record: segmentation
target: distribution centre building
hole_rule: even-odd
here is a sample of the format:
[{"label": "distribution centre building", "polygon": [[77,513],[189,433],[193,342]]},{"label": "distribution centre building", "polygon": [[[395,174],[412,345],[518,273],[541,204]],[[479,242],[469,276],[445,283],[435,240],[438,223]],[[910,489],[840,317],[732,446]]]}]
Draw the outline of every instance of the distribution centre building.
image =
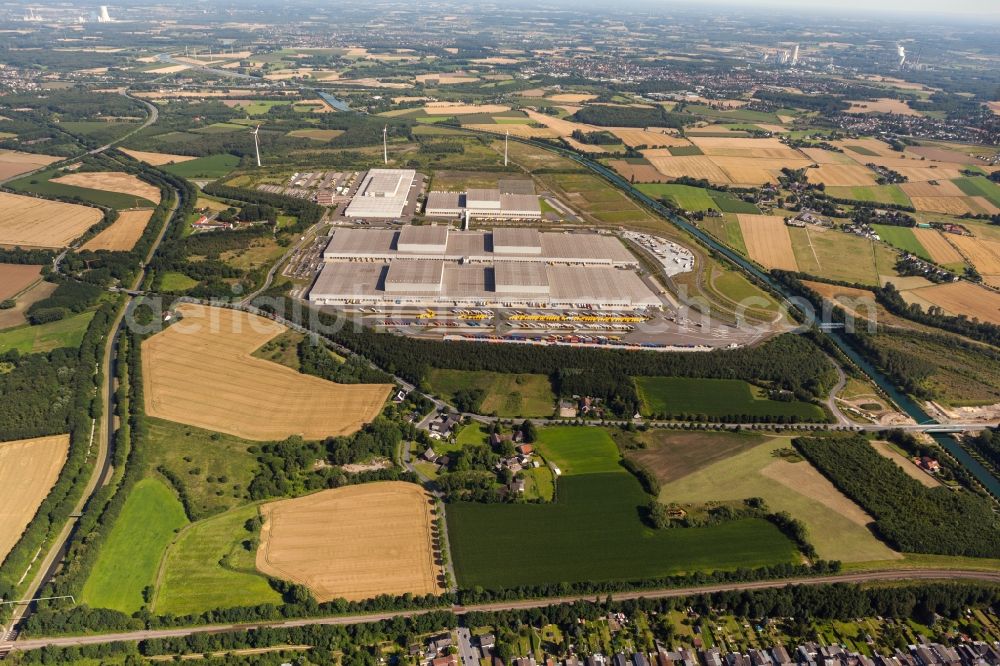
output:
[{"label": "distribution centre building", "polygon": [[443,226],[409,226],[399,230],[337,229],[324,254],[326,261],[309,294],[310,301],[318,305],[356,305],[471,306],[619,309],[658,307],[663,302],[637,273],[638,261],[616,237],[598,234],[541,233],[533,229],[502,229],[462,232]]},{"label": "distribution centre building", "polygon": [[369,170],[344,213],[345,217],[385,219],[401,217],[417,174],[414,170],[396,169],[372,169]]}]

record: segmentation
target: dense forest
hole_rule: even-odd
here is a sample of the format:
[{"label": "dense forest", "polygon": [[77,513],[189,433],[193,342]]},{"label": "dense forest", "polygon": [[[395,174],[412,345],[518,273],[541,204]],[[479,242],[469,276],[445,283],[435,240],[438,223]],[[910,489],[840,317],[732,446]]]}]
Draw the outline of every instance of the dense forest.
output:
[{"label": "dense forest", "polygon": [[874,517],[876,532],[898,551],[1000,558],[1000,521],[990,502],[969,492],[957,492],[944,486],[928,488],[906,474],[896,463],[876,452],[865,437],[858,435],[848,439],[814,438],[798,438],[794,443],[797,449],[842,491]]},{"label": "dense forest", "polygon": [[578,122],[605,127],[667,127],[679,130],[694,121],[697,117],[687,114],[672,113],[661,107],[644,107],[601,105],[587,105],[579,109],[570,119]]}]

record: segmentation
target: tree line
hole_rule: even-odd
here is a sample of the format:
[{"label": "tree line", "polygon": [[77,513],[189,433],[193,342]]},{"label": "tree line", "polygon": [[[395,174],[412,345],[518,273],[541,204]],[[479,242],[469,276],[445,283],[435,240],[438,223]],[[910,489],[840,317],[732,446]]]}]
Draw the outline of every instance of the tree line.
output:
[{"label": "tree line", "polygon": [[906,474],[896,463],[875,451],[864,436],[857,435],[849,438],[812,437],[795,439],[795,448],[801,453],[842,492],[875,517],[875,531],[894,548],[903,552],[908,552],[1000,558],[1000,521],[988,500],[968,492],[958,492],[943,486],[928,488]]}]

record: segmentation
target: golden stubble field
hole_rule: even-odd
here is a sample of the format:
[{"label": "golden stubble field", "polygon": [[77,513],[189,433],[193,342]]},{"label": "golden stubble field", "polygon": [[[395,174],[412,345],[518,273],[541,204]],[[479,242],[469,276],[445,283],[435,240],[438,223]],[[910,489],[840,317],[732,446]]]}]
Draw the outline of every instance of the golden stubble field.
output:
[{"label": "golden stubble field", "polygon": [[1000,325],[1000,294],[981,286],[964,281],[960,281],[915,289],[907,292],[925,301],[937,306],[954,315],[964,315],[971,319],[976,317],[979,321]]},{"label": "golden stubble field", "polygon": [[143,198],[156,204],[160,202],[160,191],[158,187],[142,181],[133,175],[119,172],[82,172],[69,174],[53,179],[52,182],[91,189],[107,191]]},{"label": "golden stubble field", "polygon": [[121,211],[117,220],[110,226],[99,233],[81,247],[85,250],[93,250],[128,251],[132,249],[141,236],[154,212],[150,209]]},{"label": "golden stubble field", "polygon": [[420,595],[441,593],[440,570],[435,561],[433,534],[432,499],[422,487],[407,482],[389,481],[364,484],[323,491],[308,496],[269,503],[260,507],[264,522],[256,558],[256,567],[265,574],[307,586],[319,602],[340,598],[359,600],[386,594],[394,596],[409,593]]},{"label": "golden stubble field", "polygon": [[741,231],[750,257],[756,262],[769,269],[775,268],[797,272],[798,268],[787,227],[781,217],[775,216],[748,214],[739,214],[738,218]]},{"label": "golden stubble field", "polygon": [[152,416],[259,441],[280,440],[296,434],[311,440],[354,433],[378,415],[392,387],[388,385],[341,385],[299,373],[288,367],[253,357],[252,352],[286,330],[284,326],[258,316],[240,311],[183,303],[175,309],[184,319],[142,342],[143,381],[147,413]]},{"label": "golden stubble field", "polygon": [[123,149],[119,149],[124,153],[139,161],[145,162],[153,166],[160,166],[175,163],[180,163],[197,159],[196,157],[172,154]]},{"label": "golden stubble field", "polygon": [[5,150],[0,150],[0,180],[5,180],[41,168],[65,158],[40,154],[25,153],[17,151]]},{"label": "golden stubble field", "polygon": [[0,192],[0,246],[14,246],[48,248],[56,249],[64,247],[102,219],[103,213],[97,208],[48,200],[5,192]]},{"label": "golden stubble field", "polygon": [[69,436],[65,434],[32,439],[0,442],[0,563],[7,556],[31,521],[39,507],[55,483],[66,460],[69,447]]},{"label": "golden stubble field", "polygon": [[934,229],[914,228],[912,231],[920,243],[927,251],[934,262],[945,265],[959,263],[963,262],[963,257],[947,240],[942,233]]}]

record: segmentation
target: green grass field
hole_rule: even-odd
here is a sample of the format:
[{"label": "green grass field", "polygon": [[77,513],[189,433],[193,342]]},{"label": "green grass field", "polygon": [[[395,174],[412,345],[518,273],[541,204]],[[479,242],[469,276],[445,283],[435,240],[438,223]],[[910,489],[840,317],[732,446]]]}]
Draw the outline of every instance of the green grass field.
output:
[{"label": "green grass field", "polygon": [[752,386],[746,382],[738,380],[665,377],[636,377],[635,382],[642,404],[642,414],[647,415],[665,414],[670,415],[703,415],[711,417],[740,416],[768,416],[797,418],[807,420],[823,420],[824,411],[816,405],[798,401],[788,402],[772,400],[756,396]]},{"label": "green grass field", "polygon": [[[665,485],[764,443],[767,439],[762,435],[745,431],[740,433],[650,429],[639,433],[618,433],[617,437],[626,438],[627,450],[626,457],[642,466],[654,475],[659,482]],[[634,438],[635,442],[627,442],[628,437]]]},{"label": "green grass field", "polygon": [[230,133],[238,131],[245,131],[246,127],[242,125],[234,123],[219,122],[192,130],[194,132],[201,134],[221,134]]},{"label": "green grass field", "polygon": [[864,146],[850,145],[845,146],[851,151],[861,155],[868,156],[878,156],[878,153]]},{"label": "green grass field", "polygon": [[964,193],[970,196],[983,196],[996,206],[1000,207],[1000,186],[983,177],[963,177],[953,181]]},{"label": "green grass field", "polygon": [[239,165],[239,158],[230,154],[221,154],[164,166],[163,169],[175,175],[185,178],[220,178],[230,173]]},{"label": "green grass field", "polygon": [[706,105],[692,104],[686,104],[684,110],[685,113],[689,113],[706,117],[736,121],[755,122],[760,122],[770,124],[779,124],[780,122],[776,114],[772,113],[741,109],[734,109],[726,110],[714,109]]},{"label": "green grass field", "polygon": [[898,248],[919,256],[927,260],[932,260],[929,254],[916,237],[911,229],[906,227],[883,225],[871,225],[883,240]]},{"label": "green grass field", "polygon": [[618,448],[606,430],[594,427],[557,426],[540,429],[536,446],[544,458],[558,467],[563,475],[580,475],[622,471]]},{"label": "green grass field", "polygon": [[459,432],[456,438],[456,443],[459,447],[474,444],[481,444],[486,443],[488,435],[482,424],[475,422],[467,426],[464,426]]},{"label": "green grass field", "polygon": [[166,566],[161,586],[157,593],[154,609],[156,613],[181,615],[201,613],[208,610],[269,603],[281,603],[281,597],[270,585],[266,577],[254,570],[254,552],[246,550],[244,543],[253,537],[244,527],[245,523],[257,515],[257,506],[246,506],[194,524],[181,534],[170,548],[166,557]]},{"label": "green grass field", "polygon": [[578,581],[631,580],[691,572],[759,566],[793,561],[796,554],[793,544],[772,525],[762,520],[742,520],[708,528],[653,530],[640,521],[640,512],[650,499],[633,475],[623,471],[562,477],[558,480],[557,499],[554,503],[521,505],[460,503],[449,506],[449,541],[459,584],[464,587],[479,585],[488,588]]},{"label": "green grass field", "polygon": [[181,479],[190,500],[192,516],[197,519],[220,513],[243,503],[246,489],[253,477],[257,464],[256,457],[247,450],[259,444],[228,435],[160,419],[147,418],[147,453],[151,470],[162,466]]},{"label": "green grass field", "polygon": [[127,498],[122,510],[98,556],[93,569],[83,588],[80,601],[93,608],[108,608],[131,614],[144,606],[143,589],[155,583],[159,562],[176,531],[188,523],[183,508],[173,491],[158,479],[148,478],[138,482]]},{"label": "green grass field", "polygon": [[704,154],[702,150],[697,146],[691,145],[689,146],[672,146],[668,147],[669,153],[673,156],[695,156]]},{"label": "green grass field", "polygon": [[680,207],[688,211],[705,211],[718,208],[715,202],[709,195],[707,190],[686,185],[653,183],[636,185],[636,189],[650,196],[658,199],[664,197],[670,198]]},{"label": "green grass field", "polygon": [[832,231],[820,231],[808,228],[787,228],[799,271],[829,279],[871,285],[879,284],[879,274],[892,275],[898,254],[885,245],[854,235]]},{"label": "green grass field", "polygon": [[67,316],[65,319],[36,326],[24,325],[9,329],[0,332],[0,353],[15,349],[22,353],[32,353],[45,352],[62,347],[78,348],[81,343],[87,328],[94,315],[93,311]]},{"label": "green grass field", "polygon": [[715,203],[717,208],[725,213],[735,213],[760,214],[760,210],[754,204],[743,201],[730,193],[718,192],[712,192],[711,196]]},{"label": "green grass field", "polygon": [[428,376],[428,382],[432,393],[438,394],[451,401],[456,392],[466,389],[480,389],[486,392],[480,411],[484,414],[495,414],[501,417],[550,417],[554,411],[555,399],[549,379],[545,375],[496,373],[490,372],[433,369]]},{"label": "green grass field", "polygon": [[54,182],[48,179],[62,175],[54,171],[47,171],[11,182],[9,186],[15,191],[39,194],[44,196],[59,197],[69,197],[118,210],[141,207],[154,208],[155,204],[147,199],[126,194],[81,187]]},{"label": "green grass field", "polygon": [[[663,486],[659,498],[664,503],[693,504],[702,505],[707,502],[741,500],[751,497],[762,497],[772,511],[786,511],[806,524],[810,541],[823,559],[855,562],[891,559],[896,555],[890,548],[876,538],[862,522],[852,520],[844,515],[862,515],[859,509],[809,466],[808,461],[787,462],[774,455],[775,450],[790,447],[791,437],[775,437],[751,448],[726,457]],[[774,480],[778,476],[787,480],[783,483]]]},{"label": "green grass field", "polygon": [[911,205],[910,200],[898,185],[865,186],[846,187],[836,186],[826,188],[827,193],[836,198],[840,198],[877,203],[892,203],[905,206]]},{"label": "green grass field", "polygon": [[178,292],[190,289],[198,284],[197,281],[180,272],[171,271],[163,274],[160,283],[160,289],[170,292]]}]

